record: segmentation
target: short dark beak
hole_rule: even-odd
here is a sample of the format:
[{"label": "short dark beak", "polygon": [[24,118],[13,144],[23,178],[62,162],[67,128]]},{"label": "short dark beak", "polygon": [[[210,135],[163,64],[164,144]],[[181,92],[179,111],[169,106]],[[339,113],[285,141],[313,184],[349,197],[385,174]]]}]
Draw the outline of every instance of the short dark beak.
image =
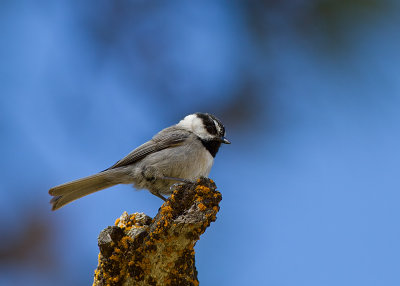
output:
[{"label": "short dark beak", "polygon": [[221,142],[225,144],[231,144],[231,143],[227,138],[223,137],[221,137]]}]

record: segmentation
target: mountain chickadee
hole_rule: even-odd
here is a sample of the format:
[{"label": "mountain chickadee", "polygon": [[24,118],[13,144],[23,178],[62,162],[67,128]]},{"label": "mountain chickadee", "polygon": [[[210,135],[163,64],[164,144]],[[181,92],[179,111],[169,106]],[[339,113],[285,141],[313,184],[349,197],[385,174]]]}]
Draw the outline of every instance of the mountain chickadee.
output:
[{"label": "mountain chickadee", "polygon": [[200,177],[207,177],[211,169],[214,158],[219,149],[221,143],[231,144],[225,137],[225,128],[218,118],[208,113],[196,113],[187,116],[177,124],[164,129],[155,135],[152,139],[140,146],[109,168],[99,173],[54,187],[49,190],[49,194],[55,197],[51,198],[52,210],[56,210],[77,199],[97,191],[119,184],[131,184],[138,189],[147,189],[153,194],[166,201],[163,195],[170,195],[172,191],[172,186],[177,182],[193,181]]}]

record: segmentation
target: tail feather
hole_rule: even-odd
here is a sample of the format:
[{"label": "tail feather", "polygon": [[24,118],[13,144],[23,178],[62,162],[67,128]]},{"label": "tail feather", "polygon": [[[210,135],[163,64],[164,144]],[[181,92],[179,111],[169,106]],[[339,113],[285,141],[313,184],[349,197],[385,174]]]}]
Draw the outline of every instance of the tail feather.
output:
[{"label": "tail feather", "polygon": [[122,183],[115,178],[119,176],[116,176],[111,172],[106,171],[100,173],[60,185],[52,188],[48,191],[50,195],[54,196],[50,202],[52,205],[52,211],[56,210],[73,201],[82,197],[90,194],[104,189],[120,183]]}]

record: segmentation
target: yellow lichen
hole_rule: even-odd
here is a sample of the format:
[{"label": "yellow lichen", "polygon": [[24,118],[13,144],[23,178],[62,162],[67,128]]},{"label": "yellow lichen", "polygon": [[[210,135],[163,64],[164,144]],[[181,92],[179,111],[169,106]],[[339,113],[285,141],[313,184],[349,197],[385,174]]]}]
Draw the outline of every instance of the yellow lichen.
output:
[{"label": "yellow lichen", "polygon": [[167,213],[172,211],[172,207],[169,205],[165,205],[167,206],[162,207],[161,212],[163,213]]},{"label": "yellow lichen", "polygon": [[118,225],[120,221],[120,218],[117,218],[115,222],[115,226],[119,226]]},{"label": "yellow lichen", "polygon": [[133,240],[132,238],[128,236],[124,236],[121,240],[121,243],[124,249],[127,249],[129,245],[128,246],[128,242],[132,242]]},{"label": "yellow lichen", "polygon": [[208,208],[202,203],[200,203],[199,202],[198,207],[201,211],[203,211]]},{"label": "yellow lichen", "polygon": [[118,256],[114,254],[113,253],[110,257],[111,260],[119,261],[119,256]]}]

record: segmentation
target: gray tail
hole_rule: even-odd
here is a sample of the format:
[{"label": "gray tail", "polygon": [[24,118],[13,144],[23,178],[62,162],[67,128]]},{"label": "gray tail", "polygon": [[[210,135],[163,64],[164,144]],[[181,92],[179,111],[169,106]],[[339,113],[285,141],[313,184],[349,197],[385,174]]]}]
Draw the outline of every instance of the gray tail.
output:
[{"label": "gray tail", "polygon": [[73,201],[82,197],[90,194],[104,189],[120,183],[116,178],[115,170],[107,170],[90,176],[66,183],[54,187],[49,190],[49,194],[53,196],[50,202],[52,205],[52,211],[56,210]]}]

